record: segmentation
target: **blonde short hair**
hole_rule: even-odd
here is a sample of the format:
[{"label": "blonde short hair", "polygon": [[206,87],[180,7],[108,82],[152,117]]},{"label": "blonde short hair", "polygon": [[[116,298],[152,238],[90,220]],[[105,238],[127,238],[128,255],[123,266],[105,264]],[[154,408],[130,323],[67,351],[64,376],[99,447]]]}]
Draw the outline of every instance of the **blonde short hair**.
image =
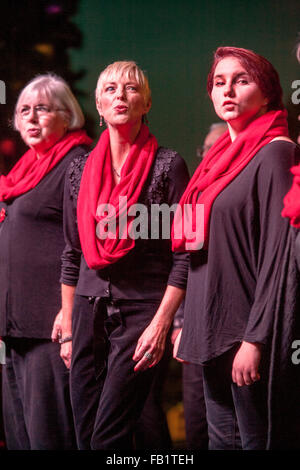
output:
[{"label": "blonde short hair", "polygon": [[19,130],[18,123],[18,110],[20,104],[26,96],[36,92],[43,97],[47,98],[50,102],[52,104],[58,107],[60,112],[65,115],[68,126],[68,130],[73,130],[83,128],[85,121],[84,116],[80,106],[69,86],[64,79],[52,73],[46,73],[48,74],[39,75],[33,79],[21,90],[15,107],[14,118],[14,126],[16,130]]},{"label": "blonde short hair", "polygon": [[110,81],[114,81],[119,79],[120,77],[124,77],[128,79],[134,79],[140,86],[145,100],[145,104],[148,104],[151,97],[151,92],[148,80],[145,74],[137,65],[134,61],[118,61],[109,65],[103,70],[99,76],[95,92],[96,102],[99,102],[99,100],[103,91],[104,84]]}]

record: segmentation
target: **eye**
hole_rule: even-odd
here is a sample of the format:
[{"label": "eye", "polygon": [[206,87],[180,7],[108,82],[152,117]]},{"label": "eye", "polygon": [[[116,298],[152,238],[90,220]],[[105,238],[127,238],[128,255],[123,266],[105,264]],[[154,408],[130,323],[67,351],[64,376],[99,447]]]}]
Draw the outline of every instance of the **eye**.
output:
[{"label": "eye", "polygon": [[115,90],[115,87],[113,85],[109,85],[105,87],[105,92],[111,92]]},{"label": "eye", "polygon": [[29,113],[30,108],[26,106],[23,106],[19,111],[19,112],[21,115],[25,115]]},{"label": "eye", "polygon": [[215,81],[214,86],[218,86],[217,87],[224,85],[225,82],[222,80],[219,79]]},{"label": "eye", "polygon": [[44,105],[40,104],[42,105],[37,105],[35,108],[35,110],[39,113],[43,113],[45,114],[50,112],[50,108],[48,106]]},{"label": "eye", "polygon": [[131,85],[128,85],[127,84],[126,89],[132,91],[137,91],[138,87],[139,86],[135,85],[129,84]]},{"label": "eye", "polygon": [[249,80],[245,78],[241,78],[237,80],[238,85],[239,84],[246,85],[249,83]]}]

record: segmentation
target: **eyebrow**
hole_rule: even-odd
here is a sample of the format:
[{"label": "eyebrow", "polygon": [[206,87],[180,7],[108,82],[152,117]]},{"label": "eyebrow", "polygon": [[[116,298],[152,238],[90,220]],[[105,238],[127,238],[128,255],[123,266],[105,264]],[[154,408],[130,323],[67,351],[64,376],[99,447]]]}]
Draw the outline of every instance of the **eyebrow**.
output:
[{"label": "eyebrow", "polygon": [[[250,77],[250,74],[246,71],[244,72],[240,72],[235,75],[235,78],[239,78],[241,76],[246,75]],[[214,79],[217,78],[223,78],[224,76],[224,74],[220,74],[216,75],[213,77]]]}]

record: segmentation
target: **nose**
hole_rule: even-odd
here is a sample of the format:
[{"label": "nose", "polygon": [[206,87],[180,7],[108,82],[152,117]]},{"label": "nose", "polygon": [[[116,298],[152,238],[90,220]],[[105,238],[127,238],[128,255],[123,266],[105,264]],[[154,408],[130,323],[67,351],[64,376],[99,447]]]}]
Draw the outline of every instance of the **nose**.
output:
[{"label": "nose", "polygon": [[125,87],[120,85],[117,89],[117,93],[116,94],[117,98],[122,99],[124,99],[125,95]]},{"label": "nose", "polygon": [[27,116],[26,115],[27,119],[27,120],[32,121],[36,121],[37,119],[37,113],[35,107],[31,107],[29,110],[29,112]]},{"label": "nose", "polygon": [[234,88],[232,82],[228,81],[225,85],[223,89],[224,93],[224,96],[233,96],[234,94]]}]

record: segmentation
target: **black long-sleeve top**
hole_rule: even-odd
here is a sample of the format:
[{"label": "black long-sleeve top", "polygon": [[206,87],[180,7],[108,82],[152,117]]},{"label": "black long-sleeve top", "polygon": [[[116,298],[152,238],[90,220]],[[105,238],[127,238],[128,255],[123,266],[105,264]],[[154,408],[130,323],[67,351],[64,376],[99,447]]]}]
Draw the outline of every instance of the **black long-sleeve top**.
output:
[{"label": "black long-sleeve top", "polygon": [[220,355],[237,343],[243,341],[269,344],[274,326],[274,315],[280,282],[282,260],[290,229],[289,221],[281,216],[283,205],[283,198],[290,188],[292,181],[291,167],[300,161],[300,148],[295,144],[284,141],[275,141],[263,147],[242,171],[215,199],[211,213],[208,251],[201,251],[190,254],[190,267],[185,302],[184,321],[181,342],[179,347],[178,356],[185,360],[196,363],[204,363]]},{"label": "black long-sleeve top", "polygon": [[[166,239],[159,235],[159,239],[136,239],[134,248],[125,256],[115,263],[101,270],[89,269],[82,254],[77,225],[77,198],[83,169],[88,155],[73,160],[66,178],[64,209],[64,226],[66,245],[62,258],[62,269],[61,282],[66,285],[77,286],[76,293],[83,296],[97,296],[115,299],[152,300],[161,299],[166,286],[170,285],[185,289],[188,269],[188,254],[175,254],[171,252],[171,243],[170,238]],[[151,226],[150,214],[152,204],[166,204],[170,206],[178,202],[188,182],[189,178],[187,167],[183,159],[174,151],[160,147],[138,202],[145,205],[148,211],[149,231]],[[171,227],[172,213],[169,225]]]},{"label": "black long-sleeve top", "polygon": [[61,267],[61,255],[65,246],[63,231],[63,199],[65,175],[70,163],[77,155],[81,155],[87,151],[86,147],[79,146],[74,148],[31,190],[10,201],[0,203],[0,209],[6,210],[6,217],[0,224],[0,335],[5,336],[50,339],[54,320],[61,307],[61,287],[59,282]]}]

